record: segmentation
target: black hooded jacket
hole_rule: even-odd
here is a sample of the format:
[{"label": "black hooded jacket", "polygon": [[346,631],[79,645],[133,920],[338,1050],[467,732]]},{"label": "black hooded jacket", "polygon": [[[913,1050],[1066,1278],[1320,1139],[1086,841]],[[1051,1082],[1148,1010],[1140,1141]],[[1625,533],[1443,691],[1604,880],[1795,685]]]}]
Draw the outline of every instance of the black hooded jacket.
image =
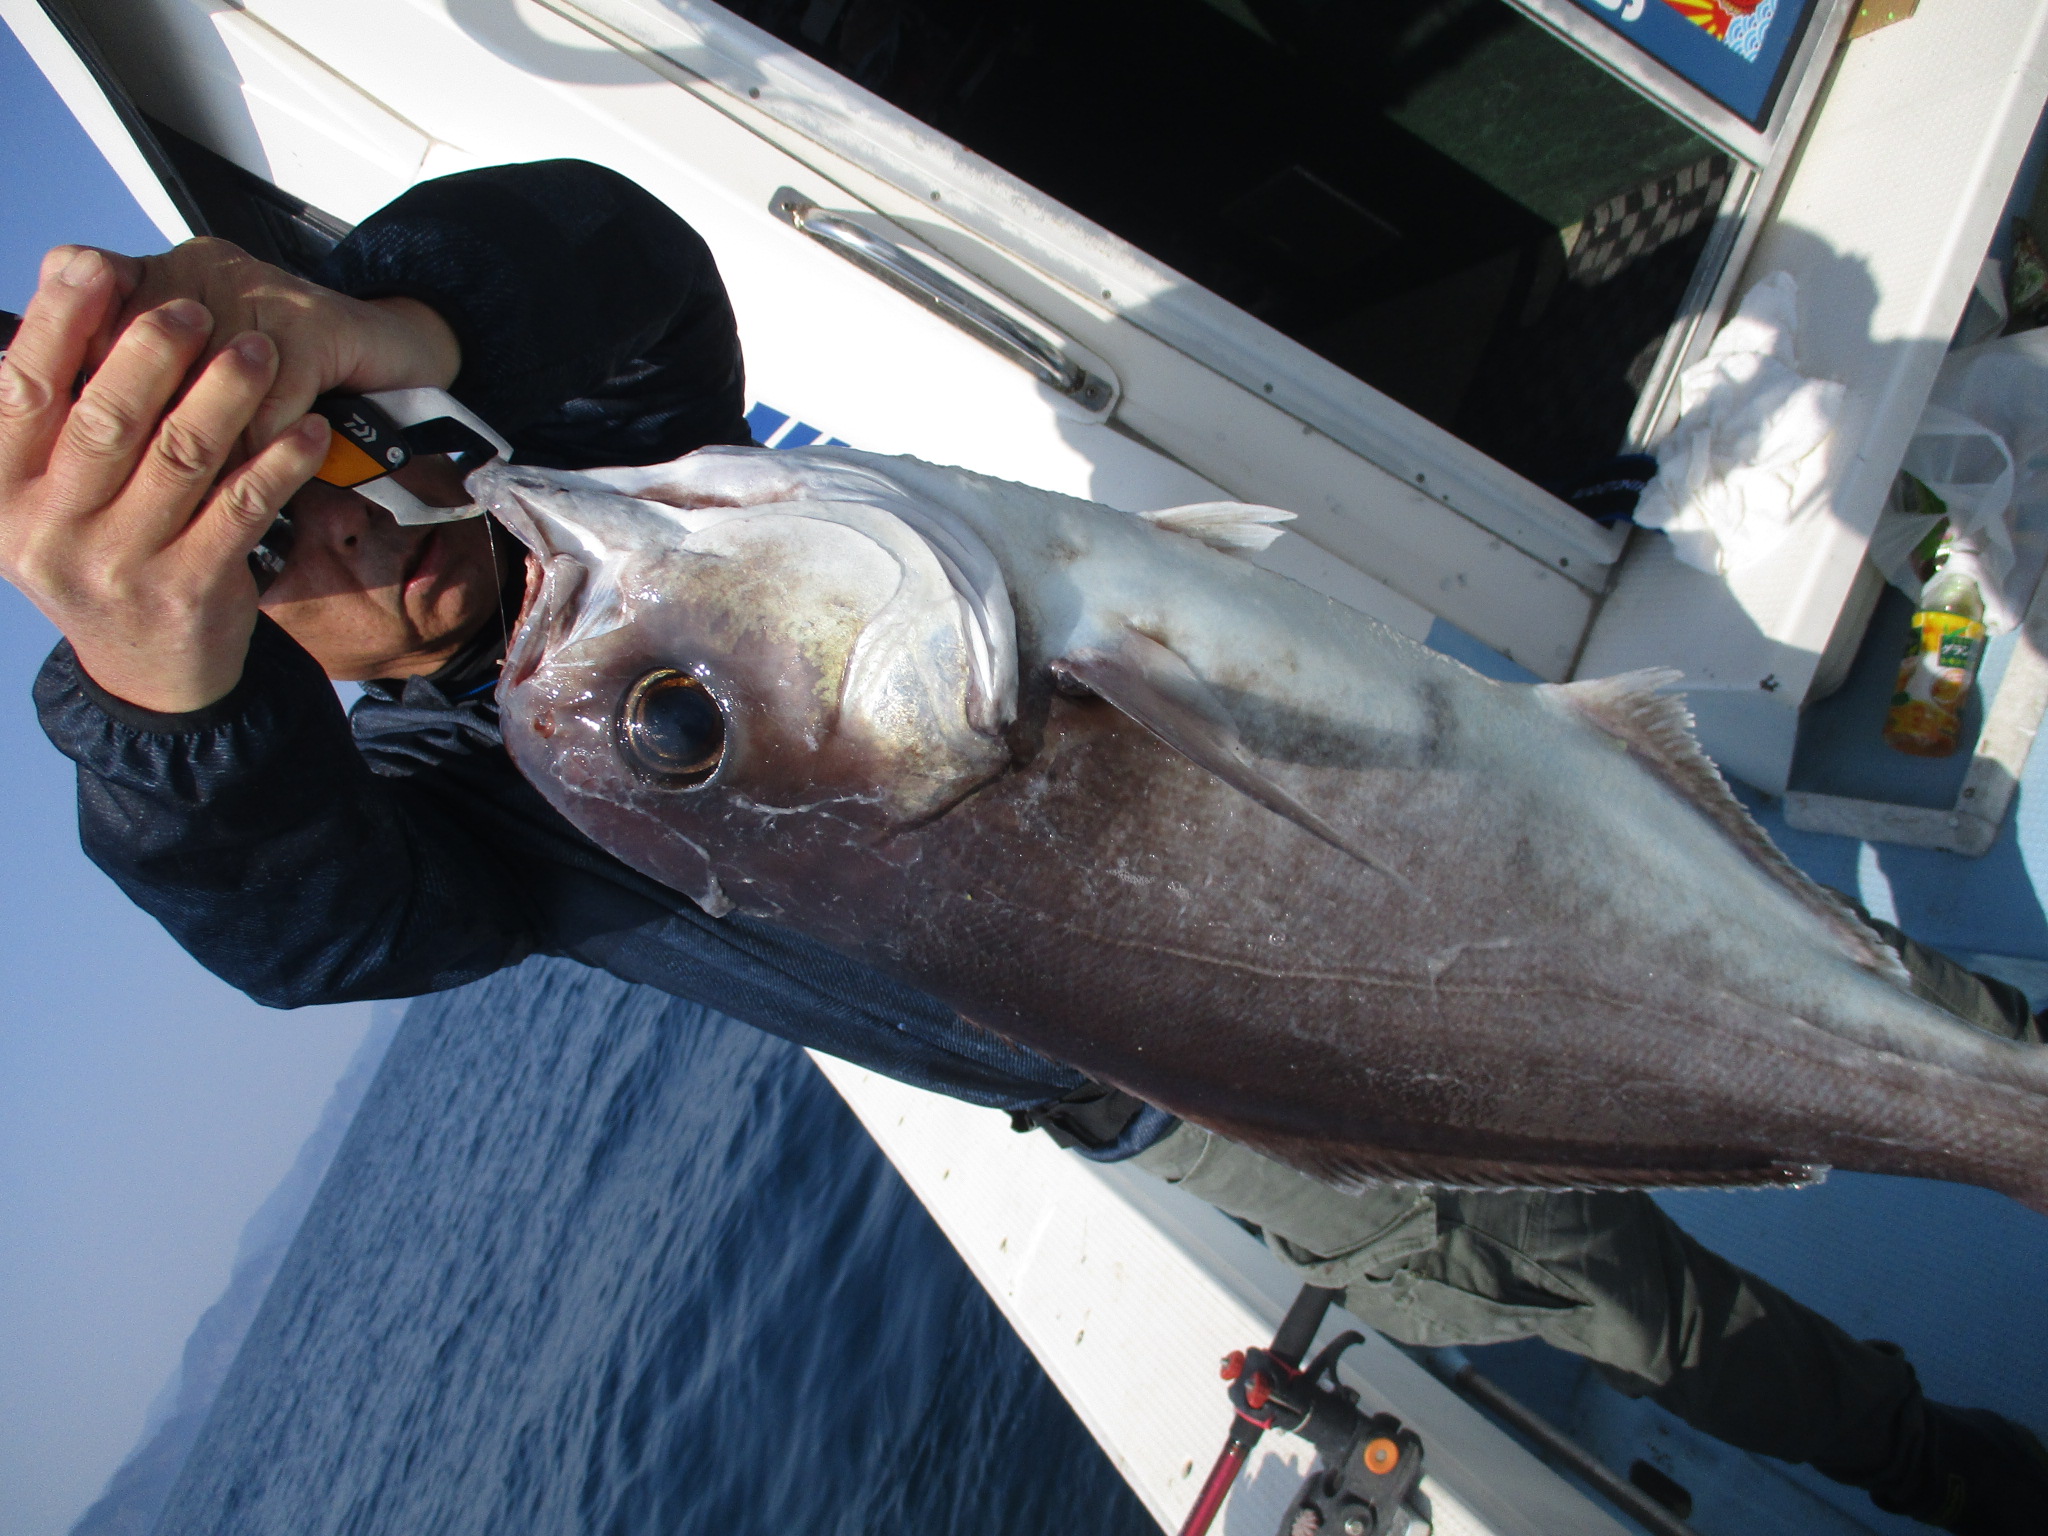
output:
[{"label": "black hooded jacket", "polygon": [[[81,838],[87,854],[206,967],[257,1000],[276,1007],[415,995],[460,985],[535,953],[566,955],[733,1015],[796,1042],[974,1102],[1017,1110],[1101,1094],[1080,1073],[967,1023],[937,1001],[795,934],[736,914],[716,919],[595,847],[519,776],[502,747],[491,689],[496,651],[459,659],[433,678],[370,684],[347,717],[315,661],[269,620],[260,620],[241,681],[224,700],[188,715],[154,715],[105,694],[61,644],[44,665],[34,693],[45,732],[78,767]],[[334,250],[320,276],[331,288],[363,298],[408,295],[438,311],[458,335],[464,362],[452,392],[513,441],[518,461],[567,468],[662,462],[711,443],[750,443],[736,323],[707,246],[678,216],[628,180],[584,162],[560,161],[474,171],[419,185],[365,222]],[[1149,1110],[1077,1116],[1095,1156],[1126,1156],[1157,1140],[1173,1122]]]}]

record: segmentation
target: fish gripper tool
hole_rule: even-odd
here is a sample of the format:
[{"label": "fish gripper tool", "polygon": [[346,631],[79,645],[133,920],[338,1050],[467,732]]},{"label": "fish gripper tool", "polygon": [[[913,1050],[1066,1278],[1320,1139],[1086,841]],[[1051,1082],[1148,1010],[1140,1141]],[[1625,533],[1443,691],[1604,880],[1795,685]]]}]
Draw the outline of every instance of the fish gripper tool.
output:
[{"label": "fish gripper tool", "polygon": [[1268,1347],[1234,1351],[1221,1363],[1235,1415],[1225,1446],[1181,1528],[1180,1536],[1204,1536],[1253,1449],[1268,1428],[1297,1434],[1315,1447],[1320,1461],[1287,1508],[1278,1536],[1420,1536],[1430,1527],[1412,1507],[1423,1470],[1423,1446],[1418,1436],[1390,1414],[1368,1414],[1359,1408],[1356,1391],[1337,1382],[1336,1369],[1343,1352],[1364,1339],[1356,1330],[1337,1335],[1306,1365],[1301,1362],[1340,1290],[1304,1285]]}]

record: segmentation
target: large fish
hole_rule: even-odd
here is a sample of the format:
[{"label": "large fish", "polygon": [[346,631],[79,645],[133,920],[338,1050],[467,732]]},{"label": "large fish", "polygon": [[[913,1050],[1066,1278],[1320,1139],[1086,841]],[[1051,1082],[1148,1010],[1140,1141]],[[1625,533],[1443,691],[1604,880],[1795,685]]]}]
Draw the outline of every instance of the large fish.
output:
[{"label": "large fish", "polygon": [[921,462],[838,450],[705,450],[668,465],[583,475],[492,465],[471,489],[532,551],[528,597],[498,690],[508,750],[554,805],[602,846],[717,913],[736,909],[794,927],[929,991],[975,1022],[1342,1186],[1380,1178],[1490,1187],[1795,1183],[1832,1166],[1978,1182],[2048,1209],[2048,1053],[1981,1034],[1913,995],[1896,960],[1841,901],[1802,877],[1755,826],[1696,745],[1666,673],[1545,687],[1500,684],[1224,550],[1260,547],[1285,514],[1226,503],[1141,516]]}]

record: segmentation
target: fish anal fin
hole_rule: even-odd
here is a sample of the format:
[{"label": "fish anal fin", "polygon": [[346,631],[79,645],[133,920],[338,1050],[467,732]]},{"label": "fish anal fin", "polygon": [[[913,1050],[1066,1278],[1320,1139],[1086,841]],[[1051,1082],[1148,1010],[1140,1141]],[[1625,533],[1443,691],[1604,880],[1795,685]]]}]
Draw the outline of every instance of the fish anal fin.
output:
[{"label": "fish anal fin", "polygon": [[1505,1161],[1435,1159],[1420,1155],[1379,1154],[1373,1149],[1332,1149],[1297,1166],[1314,1178],[1346,1192],[1357,1192],[1375,1185],[1393,1183],[1486,1191],[1513,1190],[1573,1191],[1608,1190],[1804,1188],[1824,1182],[1829,1169],[1818,1165],[1772,1163],[1730,1168],[1605,1167],[1587,1164],[1528,1164]]},{"label": "fish anal fin", "polygon": [[1246,754],[1237,725],[1213,691],[1176,651],[1147,635],[1126,628],[1111,646],[1080,649],[1052,663],[1055,678],[1083,686],[1152,733],[1169,747],[1268,810],[1292,822],[1325,843],[1406,887],[1410,883],[1386,862],[1343,835],[1262,771]]},{"label": "fish anal fin", "polygon": [[1708,817],[1762,870],[1795,896],[1828,926],[1853,960],[1909,990],[1912,982],[1902,963],[1843,898],[1810,879],[1781,852],[1736,797],[1693,733],[1694,721],[1681,696],[1660,692],[1683,679],[1675,669],[1651,668],[1607,678],[1539,687],[1537,691],[1623,743],[1668,785]]},{"label": "fish anal fin", "polygon": [[1244,555],[1261,552],[1270,546],[1284,531],[1279,525],[1294,519],[1296,514],[1276,508],[1233,502],[1210,502],[1137,513],[1139,517],[1157,527],[1192,537],[1224,553]]},{"label": "fish anal fin", "polygon": [[1823,1182],[1829,1170],[1825,1166],[1781,1161],[1761,1161],[1749,1164],[1687,1167],[1674,1161],[1659,1167],[1654,1157],[1641,1166],[1566,1158],[1557,1162],[1440,1155],[1424,1151],[1403,1151],[1365,1143],[1324,1142],[1269,1134],[1248,1127],[1212,1122],[1206,1128],[1340,1190],[1353,1193],[1374,1185],[1395,1184],[1478,1190],[1580,1190],[1701,1188],[1795,1188]]}]

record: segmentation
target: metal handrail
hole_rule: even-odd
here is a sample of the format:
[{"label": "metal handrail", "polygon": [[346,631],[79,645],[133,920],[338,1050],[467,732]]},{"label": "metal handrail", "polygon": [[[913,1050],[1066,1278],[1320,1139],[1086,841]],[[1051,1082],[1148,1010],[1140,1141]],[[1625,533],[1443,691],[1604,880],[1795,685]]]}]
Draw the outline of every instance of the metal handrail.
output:
[{"label": "metal handrail", "polygon": [[1106,411],[1114,400],[1115,387],[1066,353],[1058,342],[982,299],[899,245],[878,236],[852,220],[822,209],[794,189],[783,187],[775,195],[769,207],[778,217],[876,278],[1025,368],[1052,390],[1092,412]]}]

